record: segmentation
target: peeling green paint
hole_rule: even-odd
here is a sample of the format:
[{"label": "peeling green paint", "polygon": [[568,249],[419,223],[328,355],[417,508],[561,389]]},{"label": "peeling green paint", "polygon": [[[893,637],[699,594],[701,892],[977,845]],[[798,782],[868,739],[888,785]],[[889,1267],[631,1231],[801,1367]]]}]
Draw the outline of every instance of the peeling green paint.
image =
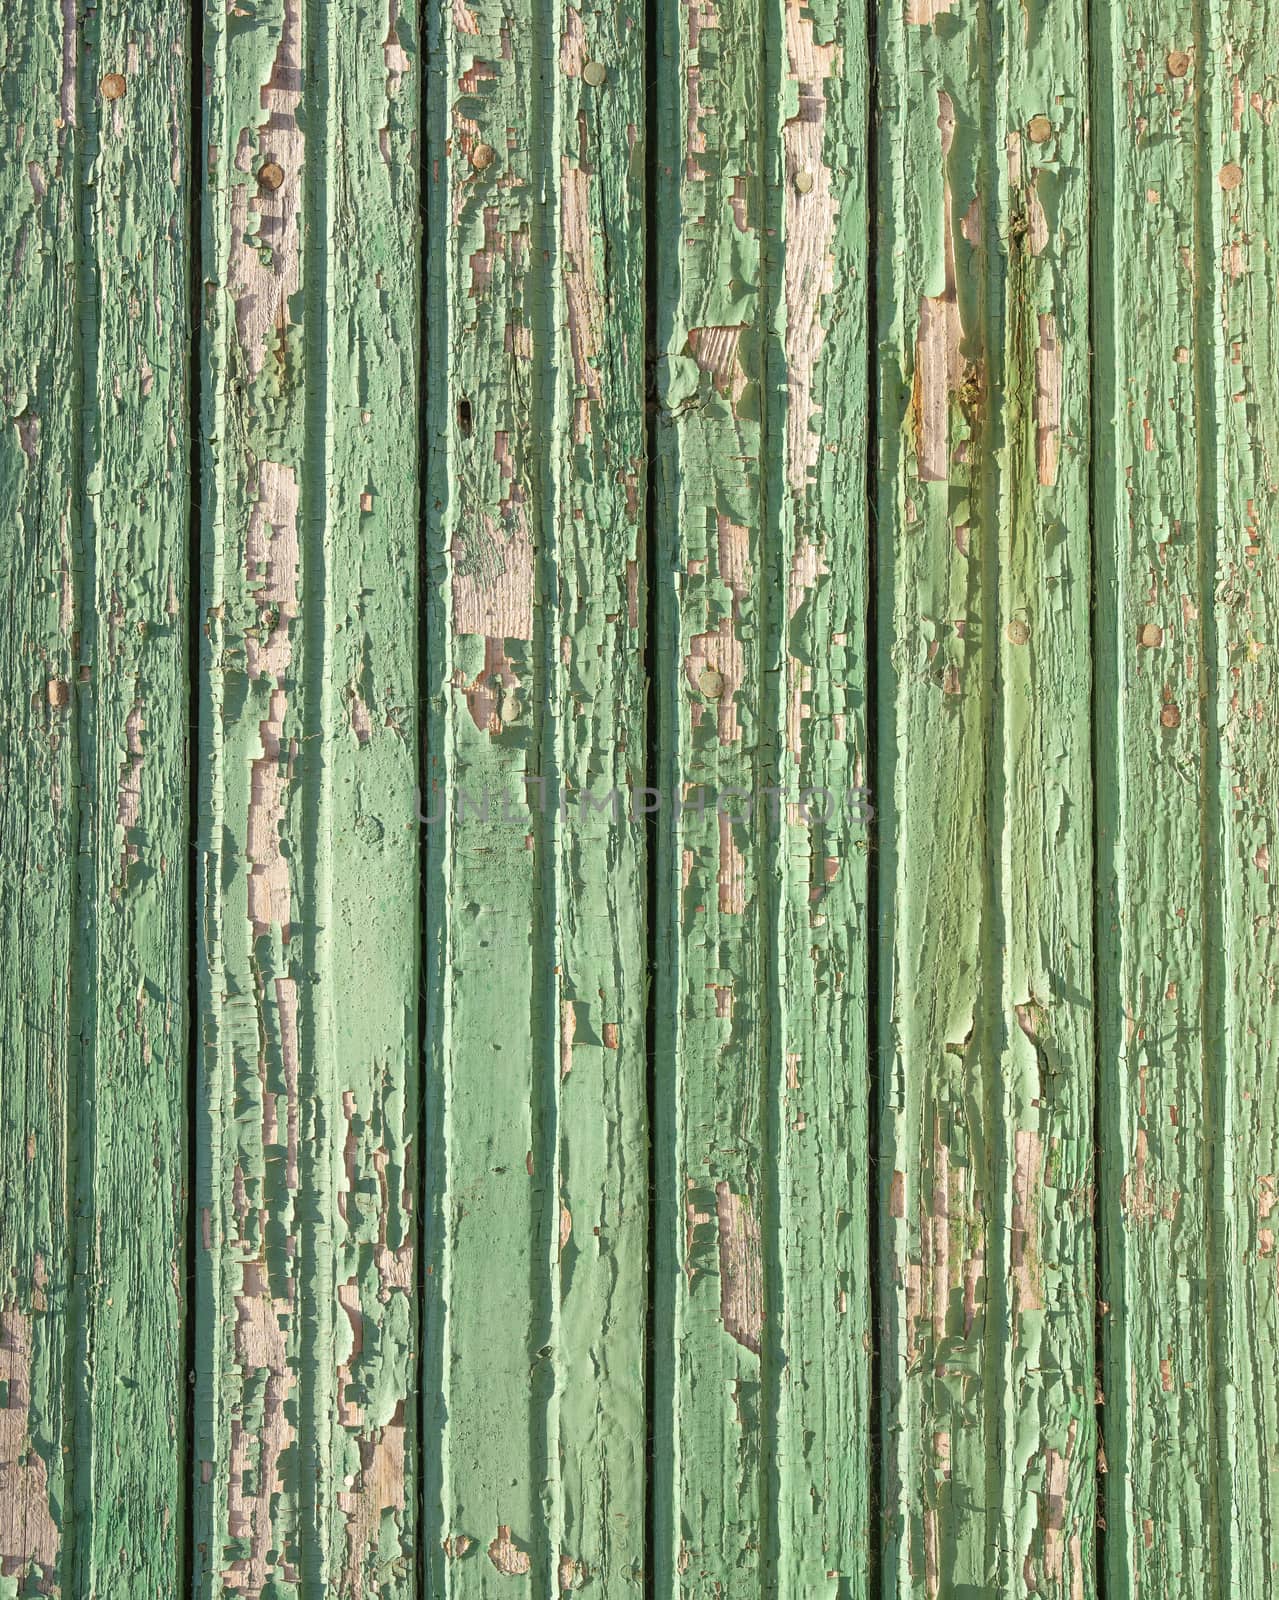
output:
[{"label": "peeling green paint", "polygon": [[0,542],[6,580],[0,723],[0,1596],[65,1595],[717,1597],[1267,1596],[1274,1584],[1278,1172],[1272,866],[1275,50],[1269,6],[977,7],[969,1],[661,0],[654,4],[261,0],[204,9],[32,0],[0,16],[0,228],[7,242],[0,341]]},{"label": "peeling green paint", "polygon": [[417,325],[419,52],[414,19],[383,0],[281,0],[255,9],[208,14],[204,234],[204,468],[200,849],[201,1060],[196,1438],[196,1583],[201,1594],[391,1596],[413,1593],[416,1536],[417,1184],[419,1097],[417,742],[417,343],[400,336]]}]

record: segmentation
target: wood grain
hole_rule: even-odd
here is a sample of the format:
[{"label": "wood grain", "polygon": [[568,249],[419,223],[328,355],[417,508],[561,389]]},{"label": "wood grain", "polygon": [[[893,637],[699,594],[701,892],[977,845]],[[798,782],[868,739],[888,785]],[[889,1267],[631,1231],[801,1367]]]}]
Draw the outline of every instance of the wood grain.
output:
[{"label": "wood grain", "polygon": [[7,13],[0,25],[5,72],[3,188],[9,267],[0,335],[0,387],[8,421],[0,450],[0,510],[7,610],[1,647],[8,691],[0,735],[3,793],[4,1112],[0,1225],[0,1579],[6,1593],[167,1593],[179,1582],[186,1475],[184,1396],[188,907],[187,821],[190,450],[189,16],[119,2],[78,20],[73,8],[41,4]]},{"label": "wood grain", "polygon": [[656,527],[660,786],[666,810],[659,836],[656,1008],[657,1346],[653,1478],[658,1593],[866,1593],[869,1578],[869,1175],[866,1154],[866,497],[865,51],[862,15],[852,7],[690,5],[663,9],[659,38],[656,260],[659,373]]},{"label": "wood grain", "polygon": [[204,210],[205,312],[201,917],[200,1298],[197,1343],[196,1583],[201,1594],[412,1594],[416,1527],[418,996],[417,425],[418,344],[401,333],[418,325],[418,45],[412,17],[352,0],[329,6],[282,0],[252,17],[219,13],[208,18],[207,179]]},{"label": "wood grain", "polygon": [[916,1595],[1087,1593],[1092,1585],[1094,1472],[1091,1163],[1093,1088],[1091,913],[1073,886],[1092,875],[1088,480],[1086,42],[1081,16],[1062,14],[1054,28],[1028,28],[1019,9],[927,8],[886,23],[880,55],[880,389],[879,788],[884,952],[881,993],[882,1421],[887,1592]]},{"label": "wood grain", "polygon": [[425,1407],[428,1584],[434,1594],[545,1593],[588,1587],[627,1593],[641,1580],[644,1531],[643,1295],[647,1221],[643,816],[630,791],[644,783],[645,473],[643,454],[643,23],[630,0],[602,10],[508,6],[481,0],[435,18],[429,135],[443,157],[431,167],[428,336],[430,343],[428,873],[428,1193],[433,1245],[426,1268],[429,1368]]}]

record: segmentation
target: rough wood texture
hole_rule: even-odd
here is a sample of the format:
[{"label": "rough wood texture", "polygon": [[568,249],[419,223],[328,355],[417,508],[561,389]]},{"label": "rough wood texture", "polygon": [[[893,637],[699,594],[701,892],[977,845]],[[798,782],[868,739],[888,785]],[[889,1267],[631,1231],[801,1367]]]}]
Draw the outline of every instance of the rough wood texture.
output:
[{"label": "rough wood texture", "polygon": [[554,0],[241,0],[234,5],[15,0],[0,12],[0,573],[0,1595],[406,1600],[594,1593],[612,1600],[973,1600],[977,1595],[1268,1600],[1278,1565],[1279,1035],[1275,1027],[1275,514],[1279,51],[1274,0],[1031,6],[963,0]]},{"label": "rough wood texture", "polygon": [[653,1473],[658,1593],[866,1593],[869,1468],[865,845],[864,619],[866,614],[864,146],[866,87],[862,12],[852,6],[693,4],[662,9],[658,53],[657,335],[661,354],[657,518],[661,826],[657,908],[657,1350]]},{"label": "rough wood texture", "polygon": [[428,1192],[433,1243],[426,1267],[428,1329],[426,1547],[430,1593],[480,1595],[592,1588],[619,1595],[640,1582],[644,1531],[643,1276],[646,1228],[643,826],[627,788],[644,782],[643,142],[643,28],[635,6],[516,8],[484,0],[437,13],[430,120],[430,340],[428,888]]},{"label": "rough wood texture", "polygon": [[1210,1323],[1208,1290],[1217,1181],[1210,1176],[1223,1066],[1218,1040],[1221,994],[1206,981],[1221,928],[1210,901],[1216,710],[1208,696],[1216,507],[1200,476],[1215,473],[1211,441],[1216,253],[1201,202],[1210,195],[1203,136],[1203,45],[1195,6],[1137,7],[1127,24],[1096,33],[1098,189],[1109,198],[1095,241],[1098,344],[1096,417],[1110,445],[1097,459],[1098,762],[1115,776],[1099,786],[1100,1091],[1106,1112],[1099,1151],[1107,1580],[1110,1593],[1197,1596],[1220,1592],[1215,1528],[1218,1469],[1212,1371],[1221,1355]]},{"label": "rough wood texture", "polygon": [[1,22],[3,201],[9,267],[0,326],[0,387],[7,423],[0,448],[0,544],[8,605],[0,648],[7,688],[0,738],[2,772],[4,1117],[0,1120],[0,1593],[157,1595],[179,1585],[185,1480],[183,1230],[186,1202],[187,791],[189,439],[188,14],[119,2],[77,21],[74,8],[44,4],[9,9]]},{"label": "rough wood texture", "polygon": [[215,8],[207,18],[203,618],[200,1115],[196,1581],[201,1594],[389,1596],[413,1594],[416,1529],[418,990],[417,436],[418,328],[418,115],[421,63],[413,16],[383,2],[280,0],[248,15]]},{"label": "rough wood texture", "polygon": [[1018,6],[977,15],[971,8],[916,8],[885,23],[881,56],[880,744],[878,772],[885,947],[881,983],[883,1415],[886,1592],[929,1595],[1087,1593],[1093,1580],[1092,1160],[1091,914],[1076,885],[1091,878],[1087,317],[1086,44],[1080,15],[1063,12],[1053,29],[1031,26]]},{"label": "rough wood texture", "polygon": [[1276,1402],[1269,1370],[1277,1330],[1272,1227],[1276,1157],[1272,953],[1276,906],[1270,882],[1274,752],[1268,518],[1273,507],[1274,329],[1268,244],[1276,220],[1271,126],[1276,62],[1269,12],[1232,5],[1139,9],[1099,40],[1098,78],[1106,86],[1099,152],[1114,198],[1112,226],[1099,234],[1099,416],[1115,427],[1117,449],[1100,480],[1099,568],[1106,593],[1099,760],[1117,763],[1123,782],[1101,790],[1103,986],[1102,1092],[1113,1095],[1116,1115],[1103,1131],[1106,1512],[1109,1592],[1261,1596],[1273,1588]]}]

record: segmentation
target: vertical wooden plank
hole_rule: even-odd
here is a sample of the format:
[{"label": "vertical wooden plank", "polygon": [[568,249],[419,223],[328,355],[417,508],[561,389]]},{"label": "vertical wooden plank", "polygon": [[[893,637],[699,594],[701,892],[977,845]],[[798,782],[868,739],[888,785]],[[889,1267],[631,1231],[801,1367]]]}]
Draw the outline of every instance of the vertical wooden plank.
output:
[{"label": "vertical wooden plank", "polygon": [[632,815],[627,784],[643,782],[643,569],[642,26],[630,0],[600,11],[482,1],[437,15],[431,95],[430,284],[429,693],[428,1180],[434,1247],[427,1265],[426,1545],[431,1593],[508,1593],[514,1577],[536,1592],[595,1585],[610,1594],[639,1581],[643,1542],[643,1278],[646,1214],[642,817]]},{"label": "vertical wooden plank", "polygon": [[770,846],[756,810],[765,761],[764,652],[768,644],[763,504],[766,303],[763,275],[766,160],[761,110],[766,96],[760,10],[751,0],[689,1],[659,9],[656,250],[659,377],[657,520],[659,574],[660,790],[685,804],[676,824],[661,828],[659,878],[660,951],[656,1051],[658,1278],[654,1475],[657,1593],[665,1595],[759,1590],[767,1557],[764,1506],[772,1466],[763,1459],[766,1422],[761,1353],[765,1329],[764,1264],[775,1220],[765,1213],[765,1105],[770,1094],[768,1008],[778,977],[766,966],[767,913],[760,886]]},{"label": "vertical wooden plank", "polygon": [[869,577],[868,426],[868,179],[869,73],[865,7],[844,0],[813,5],[787,0],[763,12],[772,74],[767,101],[778,108],[769,164],[767,275],[771,324],[765,426],[767,541],[761,564],[770,640],[765,684],[776,684],[763,730],[779,802],[774,862],[778,889],[769,910],[775,963],[766,1001],[772,1016],[765,1113],[767,1158],[777,1175],[776,1219],[765,1270],[765,1325],[776,1345],[764,1409],[775,1408],[765,1591],[787,1596],[857,1597],[870,1594],[871,1173],[868,1117],[869,827],[867,680]]},{"label": "vertical wooden plank", "polygon": [[552,243],[556,381],[548,465],[555,488],[554,565],[539,588],[546,616],[555,769],[562,798],[555,870],[557,1085],[555,1188],[559,1223],[551,1254],[555,1398],[547,1445],[550,1477],[559,1481],[552,1523],[554,1578],[560,1591],[597,1587],[606,1596],[636,1591],[644,1576],[646,1441],[644,1361],[649,1171],[647,1116],[647,861],[645,848],[646,700],[647,573],[646,524],[644,197],[647,158],[644,7],[630,0],[595,9],[566,0],[550,12],[551,45],[559,49],[553,163],[546,184],[557,192],[557,229]]},{"label": "vertical wooden plank", "polygon": [[3,21],[6,216],[12,227],[0,371],[8,419],[0,468],[10,612],[3,645],[10,689],[3,729],[5,909],[0,937],[6,972],[5,1212],[0,1230],[0,1373],[7,1392],[0,1423],[0,1575],[15,1593],[167,1593],[179,1584],[183,1514],[187,1016],[187,682],[189,463],[188,17],[182,7],[164,16],[121,0],[78,22],[73,7],[36,6]]},{"label": "vertical wooden plank", "polygon": [[88,246],[80,270],[82,520],[78,626],[79,780],[82,794],[79,941],[73,974],[83,1064],[75,1087],[77,1250],[83,1397],[74,1446],[76,1592],[155,1596],[180,1587],[186,1491],[185,1349],[189,922],[188,790],[191,462],[190,46],[188,9],[110,0],[80,25],[81,233]]},{"label": "vertical wooden plank", "polygon": [[204,666],[201,896],[203,1064],[200,1112],[200,1332],[197,1404],[197,1582],[201,1593],[403,1595],[414,1592],[417,1348],[415,1202],[418,1099],[417,628],[418,47],[413,16],[381,0],[282,0],[251,15],[214,9],[207,17],[207,105]]},{"label": "vertical wooden plank", "polygon": [[658,1592],[866,1593],[868,1580],[869,1330],[866,1009],[865,613],[866,609],[866,52],[863,11],[850,5],[715,6],[662,7],[658,81],[657,343],[662,356],[658,437],[659,660],[663,802],[658,892],[657,1396],[653,1477]]},{"label": "vertical wooden plank", "polygon": [[886,1317],[882,1350],[886,1589],[904,1594],[1087,1594],[1093,1585],[1092,1076],[1090,911],[1076,890],[1091,874],[1087,323],[1086,51],[1081,16],[910,4],[882,27],[881,302],[881,745],[879,755],[884,923],[881,1200]]},{"label": "vertical wooden plank", "polygon": [[1125,15],[1100,13],[1094,30],[1097,188],[1114,199],[1095,219],[1097,431],[1109,444],[1095,459],[1098,608],[1099,947],[1101,979],[1099,1197],[1103,1259],[1105,1511],[1108,1594],[1194,1596],[1225,1593],[1214,1393],[1223,1356],[1210,1308],[1235,1273],[1214,1252],[1214,1146],[1223,1133],[1221,993],[1212,980],[1222,928],[1214,904],[1216,708],[1208,694],[1213,672],[1217,503],[1213,462],[1220,281],[1213,220],[1214,171],[1227,159],[1204,145],[1212,54],[1204,8],[1138,4]]},{"label": "vertical wooden plank", "polygon": [[992,143],[989,57],[973,10],[899,5],[880,21],[880,165],[878,186],[880,395],[878,820],[881,845],[881,1290],[884,1300],[881,1358],[885,1594],[937,1596],[994,1584],[995,1533],[1002,1495],[991,1407],[1003,1404],[998,1327],[988,1328],[989,1284],[1002,1282],[1001,1154],[989,991],[983,989],[989,903],[986,811],[996,625],[991,397],[997,292],[999,172]]},{"label": "vertical wooden plank", "polygon": [[1008,1564],[1008,1591],[1076,1599],[1095,1588],[1096,1446],[1095,1350],[1093,905],[1078,887],[1093,881],[1090,415],[1088,45],[1085,9],[1077,5],[1030,17],[1011,5],[1004,15],[1003,147],[997,245],[987,218],[987,258],[1005,252],[1001,359],[993,373],[992,393],[1002,392],[997,609],[992,640],[1000,740],[986,817],[987,845],[1000,885],[986,970],[999,964],[996,1082],[1001,1085],[1001,1290],[990,1281],[991,1316],[1004,1332],[1002,1430],[995,1433],[1003,1478],[999,1547]]},{"label": "vertical wooden plank", "polygon": [[1209,1012],[1226,1057],[1210,1085],[1220,1116],[1209,1175],[1208,1205],[1219,1209],[1208,1289],[1216,1445],[1220,1463],[1218,1591],[1257,1599],[1272,1592],[1279,1563],[1279,1399],[1274,1354],[1279,1334],[1274,1208],[1279,1186],[1279,1043],[1274,1022],[1279,900],[1270,863],[1277,817],[1276,640],[1279,594],[1273,568],[1277,498],[1279,318],[1274,305],[1273,247],[1279,236],[1279,170],[1272,122],[1279,90],[1279,21],[1273,5],[1224,0],[1206,11],[1209,31],[1196,62],[1206,121],[1196,172],[1207,237],[1200,252],[1204,302],[1200,339],[1205,397],[1215,419],[1212,493],[1202,500],[1204,525],[1216,535],[1204,559],[1203,603],[1212,625],[1205,643],[1215,785],[1212,848],[1220,850],[1220,935],[1210,921],[1203,940],[1221,1013]]},{"label": "vertical wooden plank", "polygon": [[534,637],[535,548],[545,537],[537,476],[536,408],[545,404],[547,309],[533,276],[550,234],[538,204],[541,175],[531,143],[541,112],[530,18],[492,2],[438,10],[433,17],[428,238],[430,629],[429,633],[428,1126],[427,1384],[425,1537],[431,1595],[496,1592],[508,1578],[549,1571],[550,1548],[541,1499],[548,1376],[545,1284],[557,1217],[552,1216],[553,1123],[547,1128],[548,1055],[555,1028],[551,979],[541,969],[551,937],[539,899],[546,808],[530,804],[524,780],[541,775],[539,698],[547,691]]},{"label": "vertical wooden plank", "polygon": [[80,510],[76,413],[80,359],[76,317],[77,99],[75,18],[53,2],[6,10],[0,18],[0,53],[6,68],[0,99],[0,215],[7,269],[0,332],[0,391],[5,413],[0,440],[0,556],[6,600],[0,647],[6,690],[0,715],[0,960],[5,975],[0,1002],[0,1036],[4,1043],[5,1114],[0,1119],[0,1159],[11,1180],[0,1187],[0,1375],[6,1390],[0,1417],[0,1576],[15,1594],[39,1585],[62,1594],[70,1578],[66,1530],[66,1334],[72,1260],[69,1143],[73,1074],[68,1042],[74,1025],[69,981],[80,795],[76,769],[77,622]]}]

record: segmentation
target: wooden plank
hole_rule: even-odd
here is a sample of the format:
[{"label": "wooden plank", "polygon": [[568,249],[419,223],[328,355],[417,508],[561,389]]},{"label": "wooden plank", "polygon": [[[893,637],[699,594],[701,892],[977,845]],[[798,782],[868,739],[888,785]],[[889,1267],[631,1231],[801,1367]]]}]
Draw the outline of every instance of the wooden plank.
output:
[{"label": "wooden plank", "polygon": [[986,969],[1000,965],[995,1082],[1000,1088],[1002,1289],[990,1282],[990,1311],[1004,1330],[1002,1434],[997,1432],[1003,1513],[998,1535],[1004,1591],[1076,1598],[1094,1592],[1097,1453],[1093,1156],[1095,1065],[1093,906],[1078,886],[1094,881],[1093,835],[1090,454],[1088,43],[1084,8],[1063,8],[1042,28],[1027,24],[1019,6],[1007,8],[1000,216],[986,218],[988,258],[995,258],[995,225],[1006,257],[1001,358],[992,367],[992,393],[1003,392],[1002,453],[998,458],[998,589],[992,646],[999,738],[986,816],[988,858],[1000,876]]},{"label": "wooden plank", "polygon": [[1090,684],[1087,483],[1086,43],[1073,13],[1037,29],[1010,6],[983,24],[971,9],[923,4],[885,22],[881,32],[880,299],[880,744],[878,757],[884,952],[881,1001],[882,1422],[887,1590],[903,1594],[1088,1593],[1092,1585],[1093,1379],[1090,1177],[1092,1116],[1091,928],[1076,885],[1091,878],[1088,692]]},{"label": "wooden plank", "polygon": [[777,684],[762,731],[781,803],[773,864],[779,886],[769,908],[773,952],[766,1148],[777,1175],[776,1212],[764,1289],[766,1324],[776,1342],[765,1402],[776,1407],[766,1593],[851,1600],[872,1593],[870,1518],[873,1472],[870,1432],[871,1275],[868,982],[874,947],[868,913],[868,859],[873,807],[868,785],[869,519],[868,483],[869,81],[865,7],[840,0],[811,4],[787,0],[763,13],[777,126],[770,127],[767,272],[772,329],[765,420],[767,533],[761,556],[762,603],[770,630],[765,684]]},{"label": "wooden plank", "polygon": [[865,200],[866,54],[862,11],[849,5],[755,7],[731,3],[662,8],[658,76],[657,345],[662,354],[658,450],[659,651],[663,819],[658,877],[656,1418],[653,1481],[657,1592],[867,1593],[869,1461],[869,1178],[866,1167],[865,802],[865,760]]},{"label": "wooden plank", "polygon": [[1095,234],[1098,439],[1094,514],[1097,528],[1100,1061],[1099,1207],[1101,1220],[1107,1593],[1198,1596],[1225,1592],[1215,1409],[1221,1326],[1210,1322],[1213,1270],[1235,1276],[1216,1253],[1213,1149],[1222,1132],[1221,988],[1213,978],[1222,926],[1213,866],[1216,711],[1212,702],[1216,503],[1213,434],[1219,350],[1211,167],[1226,159],[1204,154],[1209,43],[1204,13],[1192,6],[1139,6],[1095,29],[1097,173],[1110,202],[1098,215]]},{"label": "wooden plank", "polygon": [[203,1065],[198,1180],[201,1230],[197,1413],[197,1583],[201,1593],[403,1595],[414,1593],[417,1347],[415,1210],[418,1100],[417,583],[418,73],[422,70],[414,20],[395,5],[278,0],[250,17],[213,8],[207,19],[206,360],[201,880]]},{"label": "wooden plank", "polygon": [[596,1583],[609,1594],[638,1580],[644,1530],[642,1309],[646,1219],[642,822],[606,795],[644,777],[641,644],[645,627],[643,555],[642,26],[630,3],[600,12],[515,8],[484,0],[436,16],[430,117],[431,163],[429,552],[433,567],[429,637],[428,1061],[428,1190],[434,1247],[427,1265],[426,1546],[432,1594],[500,1594],[521,1576],[550,1591]]},{"label": "wooden plank", "polygon": [[166,1593],[179,1585],[184,1496],[184,1256],[188,928],[186,829],[189,443],[188,17],[181,8],[163,16],[121,0],[78,23],[71,8],[39,5],[0,23],[6,69],[4,186],[12,268],[0,341],[0,382],[9,418],[0,466],[9,621],[1,644],[10,690],[3,727],[5,906],[0,938],[7,973],[3,1215],[0,1221],[0,1372],[7,1394],[0,1425],[0,1580],[17,1592]]},{"label": "wooden plank", "polygon": [[1221,1123],[1213,1152],[1209,1204],[1221,1210],[1208,1289],[1216,1443],[1222,1470],[1216,1496],[1222,1553],[1216,1567],[1218,1591],[1259,1598],[1273,1591],[1279,1563],[1279,1391],[1274,1368],[1279,1336],[1274,1209],[1279,1187],[1279,1043],[1274,1022],[1279,897],[1269,860],[1276,833],[1279,745],[1276,730],[1279,587],[1273,571],[1277,478],[1279,322],[1274,303],[1273,247],[1279,236],[1279,169],[1273,127],[1279,61],[1279,21],[1273,4],[1247,5],[1228,0],[1208,10],[1211,31],[1204,44],[1206,137],[1201,137],[1197,171],[1202,214],[1211,220],[1212,295],[1205,294],[1199,354],[1212,364],[1212,385],[1204,384],[1217,422],[1212,525],[1216,532],[1213,560],[1205,565],[1204,610],[1211,619],[1208,710],[1215,712],[1215,829],[1222,881],[1221,934],[1210,924],[1204,940],[1221,1006],[1226,1069],[1213,1076]]},{"label": "wooden plank", "polygon": [[81,388],[79,658],[79,783],[93,804],[81,817],[79,947],[73,969],[83,1054],[75,1105],[79,1295],[83,1401],[74,1443],[75,1591],[155,1595],[181,1587],[187,1484],[185,1346],[190,907],[188,797],[191,464],[191,332],[190,18],[187,9],[113,0],[81,25],[82,237],[91,244],[80,274]]},{"label": "wooden plank", "polygon": [[656,1077],[657,1288],[653,1478],[656,1587],[661,1595],[761,1590],[768,1552],[763,1514],[771,1486],[760,1353],[765,1335],[764,1262],[776,1222],[768,1206],[765,1107],[772,1092],[765,1018],[778,976],[766,968],[767,912],[760,884],[772,847],[755,815],[767,734],[761,691],[770,620],[764,606],[764,344],[767,310],[762,274],[766,191],[760,108],[766,94],[758,8],[744,0],[708,6],[694,0],[658,10],[656,270],[659,368],[657,543],[660,791],[686,803],[682,815],[659,833]]},{"label": "wooden plank", "polygon": [[631,792],[645,785],[647,589],[646,510],[644,164],[646,157],[644,7],[630,0],[597,10],[568,1],[551,15],[551,44],[560,50],[549,188],[558,193],[552,246],[556,377],[547,467],[555,486],[554,535],[542,584],[552,746],[546,759],[563,797],[555,862],[556,1167],[559,1224],[550,1264],[554,1398],[549,1409],[546,1453],[559,1489],[551,1511],[552,1560],[559,1591],[598,1587],[603,1594],[633,1594],[643,1580],[646,1489],[644,1359],[649,1180],[647,1112],[647,871],[644,812]]},{"label": "wooden plank", "polygon": [[0,55],[9,65],[0,106],[0,216],[8,275],[0,324],[0,385],[6,424],[0,436],[0,537],[6,610],[0,653],[7,688],[0,717],[0,874],[0,952],[5,980],[0,993],[0,1037],[4,1042],[5,1111],[0,1121],[0,1158],[9,1181],[0,1186],[0,1372],[6,1395],[0,1418],[0,1576],[15,1592],[39,1582],[60,1593],[71,1572],[63,1514],[68,1489],[62,1447],[70,1432],[65,1406],[68,1371],[66,1339],[73,1243],[70,1207],[73,1013],[69,980],[80,801],[76,778],[77,584],[80,539],[79,438],[72,401],[81,363],[76,315],[77,94],[75,36],[53,3],[0,15]]}]

